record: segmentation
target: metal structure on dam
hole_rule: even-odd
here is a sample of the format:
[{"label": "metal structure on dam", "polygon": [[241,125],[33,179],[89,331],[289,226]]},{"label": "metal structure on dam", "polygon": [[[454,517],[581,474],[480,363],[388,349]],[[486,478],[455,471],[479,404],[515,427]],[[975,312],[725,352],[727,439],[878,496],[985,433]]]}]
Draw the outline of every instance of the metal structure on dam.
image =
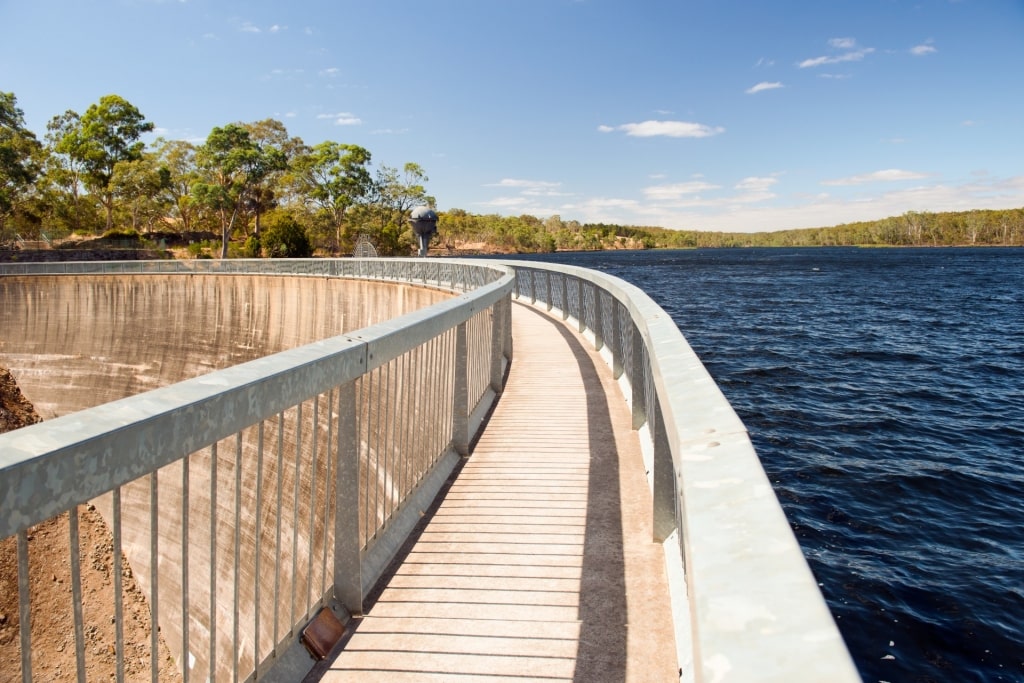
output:
[{"label": "metal structure on dam", "polygon": [[[0,436],[0,538],[17,537],[23,681],[32,678],[27,529],[91,500],[113,530],[115,563],[125,554],[185,680],[288,680],[295,677],[300,630],[324,607],[359,615],[364,601],[470,445],[501,395],[507,366],[513,362],[512,306],[524,304],[568,325],[602,353],[632,415],[652,490],[651,525],[664,550],[675,623],[676,653],[682,680],[854,681],[857,674],[742,425],[669,316],[636,287],[593,270],[535,263],[437,259],[295,260],[0,264],[0,357],[45,418],[44,422]],[[84,678],[84,624],[77,608],[74,629],[80,680]],[[113,619],[124,619],[117,594]],[[515,364],[537,360],[517,355]]]}]

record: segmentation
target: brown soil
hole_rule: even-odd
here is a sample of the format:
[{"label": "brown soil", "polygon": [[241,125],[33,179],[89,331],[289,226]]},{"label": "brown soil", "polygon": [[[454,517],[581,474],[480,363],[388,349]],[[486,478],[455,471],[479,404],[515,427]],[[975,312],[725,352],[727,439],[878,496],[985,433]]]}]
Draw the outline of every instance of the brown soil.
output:
[{"label": "brown soil", "polygon": [[[69,517],[66,513],[28,529],[31,618],[31,663],[34,681],[77,681],[71,573]],[[116,672],[114,607],[113,538],[103,520],[90,504],[78,507],[81,577],[85,651],[85,676],[88,681],[113,680]],[[21,666],[16,537],[0,540],[0,683],[21,681]],[[150,680],[150,608],[126,561],[122,565],[124,669],[126,681]],[[41,421],[8,371],[0,366],[0,433]],[[181,676],[161,637],[159,644],[160,681],[179,681]]]}]

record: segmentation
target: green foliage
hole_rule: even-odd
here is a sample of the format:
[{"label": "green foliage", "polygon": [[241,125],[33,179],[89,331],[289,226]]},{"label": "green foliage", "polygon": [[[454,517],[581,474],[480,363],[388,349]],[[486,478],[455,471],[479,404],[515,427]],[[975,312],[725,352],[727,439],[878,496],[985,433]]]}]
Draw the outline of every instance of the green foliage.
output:
[{"label": "green foliage", "polygon": [[26,128],[22,110],[18,107],[14,94],[0,91],[0,227],[4,224],[6,216],[12,213],[21,200],[28,194],[39,172],[38,163],[41,147],[34,134]]},{"label": "green foliage", "polygon": [[119,229],[113,229],[105,231],[102,236],[103,239],[124,239],[139,240],[140,238],[138,231],[132,228],[123,228]]},{"label": "green foliage", "polygon": [[243,247],[242,252],[244,258],[258,258],[262,256],[260,237],[257,235],[251,235],[246,240]]},{"label": "green foliage", "polygon": [[212,258],[211,252],[216,249],[218,245],[207,240],[204,240],[196,242],[189,242],[187,249],[189,254],[194,258]]},{"label": "green foliage", "polygon": [[106,211],[106,229],[112,228],[114,204],[114,190],[112,182],[116,165],[120,162],[137,160],[142,157],[144,145],[139,139],[143,133],[153,130],[154,124],[147,121],[136,107],[117,95],[106,95],[96,104],[91,105],[80,118],[75,112],[67,111],[62,119],[56,121],[53,130],[57,135],[55,141],[55,151],[68,157],[77,174],[75,182],[82,181],[86,187],[97,195]]},{"label": "green foliage", "polygon": [[313,253],[312,245],[303,228],[292,216],[285,212],[276,211],[267,215],[264,229],[260,238],[263,254],[271,258],[310,258]]}]

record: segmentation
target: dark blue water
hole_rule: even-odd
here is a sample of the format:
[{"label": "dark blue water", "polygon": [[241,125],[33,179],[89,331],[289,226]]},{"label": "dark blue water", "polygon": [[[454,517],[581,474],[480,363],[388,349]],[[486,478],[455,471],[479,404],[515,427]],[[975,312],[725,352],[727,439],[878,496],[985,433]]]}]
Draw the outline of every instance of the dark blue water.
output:
[{"label": "dark blue water", "polygon": [[1024,681],[1024,249],[854,249],[850,248],[607,252],[545,256],[549,260],[605,270],[645,289],[674,319],[747,426],[758,453],[865,681]]}]

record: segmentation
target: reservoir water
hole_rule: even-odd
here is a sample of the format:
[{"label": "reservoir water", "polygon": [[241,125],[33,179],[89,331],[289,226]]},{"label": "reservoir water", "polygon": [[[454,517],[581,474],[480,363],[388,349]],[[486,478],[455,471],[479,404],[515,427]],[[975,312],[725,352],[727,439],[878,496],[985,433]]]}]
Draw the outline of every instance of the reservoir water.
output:
[{"label": "reservoir water", "polygon": [[743,420],[864,681],[1024,681],[1024,249],[892,249],[816,248],[564,253],[535,258],[603,270],[640,286],[671,315]]}]

